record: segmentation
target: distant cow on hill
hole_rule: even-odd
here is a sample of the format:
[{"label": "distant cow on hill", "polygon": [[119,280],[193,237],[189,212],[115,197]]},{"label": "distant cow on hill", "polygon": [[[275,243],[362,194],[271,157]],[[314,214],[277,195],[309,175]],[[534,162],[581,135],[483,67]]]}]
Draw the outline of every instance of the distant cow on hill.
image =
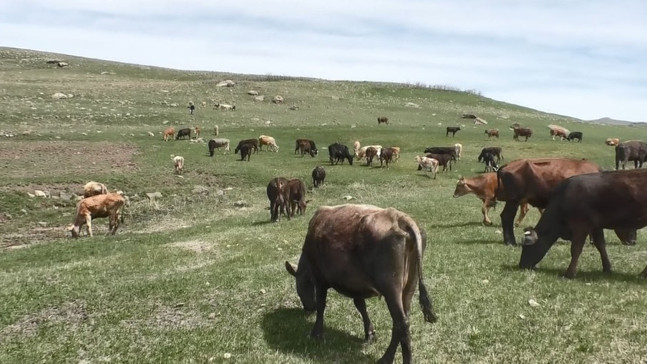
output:
[{"label": "distant cow on hill", "polygon": [[578,131],[573,131],[568,134],[567,138],[566,138],[569,142],[577,139],[577,142],[581,142],[582,141],[583,133]]},{"label": "distant cow on hill", "polygon": [[454,137],[456,132],[460,131],[461,129],[461,127],[459,126],[457,127],[446,127],[446,137],[450,134],[448,133],[452,133],[453,138]]},{"label": "distant cow on hill", "polygon": [[493,137],[499,138],[499,129],[486,129],[485,132],[486,136],[487,134],[488,139],[491,139]]},{"label": "distant cow on hill", "polygon": [[382,124],[383,123],[388,125],[389,120],[388,117],[382,116],[381,116],[377,118],[378,125]]},{"label": "distant cow on hill", "polygon": [[189,128],[184,128],[179,130],[178,129],[177,134],[175,140],[179,140],[181,138],[188,137],[190,140],[191,136],[191,129]]},{"label": "distant cow on hill", "polygon": [[513,132],[513,140],[519,141],[519,137],[525,137],[525,141],[527,141],[529,137],[533,136],[532,135],[532,131],[530,128],[514,127],[512,128]]}]

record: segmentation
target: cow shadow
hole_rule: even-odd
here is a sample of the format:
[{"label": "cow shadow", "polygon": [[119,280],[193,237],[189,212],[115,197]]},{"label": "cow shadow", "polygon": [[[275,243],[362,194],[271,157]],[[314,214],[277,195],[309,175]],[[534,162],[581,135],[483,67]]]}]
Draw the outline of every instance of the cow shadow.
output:
[{"label": "cow shadow", "polygon": [[[601,267],[588,271],[577,270],[575,277],[571,280],[585,282],[615,282],[630,283],[644,285],[645,279],[639,276],[640,272],[631,273],[629,272],[625,272],[611,271],[611,273],[606,273],[602,272]],[[534,272],[543,274],[552,275],[559,278],[568,279],[563,276],[567,266],[562,267],[564,268],[537,268],[533,269]],[[502,269],[512,272],[522,272],[523,270],[518,267],[518,265],[502,265]]]},{"label": "cow shadow", "polygon": [[[452,227],[450,228],[458,227],[479,226],[487,226],[482,223],[483,222],[477,221],[466,221],[460,222],[447,221],[443,222],[434,222],[432,225],[436,227]],[[497,226],[491,226],[490,227],[494,228]]]},{"label": "cow shadow", "polygon": [[[362,353],[362,349],[365,344],[363,337],[355,336],[349,334],[324,325],[324,338],[319,340],[311,339],[309,335],[315,320],[308,320],[302,309],[292,308],[279,308],[264,315],[261,325],[264,335],[265,342],[273,349],[289,355],[297,355],[310,361],[323,362],[330,362],[339,357],[343,357],[345,361],[351,363],[375,362],[379,359]],[[361,332],[361,319],[358,323]]]}]

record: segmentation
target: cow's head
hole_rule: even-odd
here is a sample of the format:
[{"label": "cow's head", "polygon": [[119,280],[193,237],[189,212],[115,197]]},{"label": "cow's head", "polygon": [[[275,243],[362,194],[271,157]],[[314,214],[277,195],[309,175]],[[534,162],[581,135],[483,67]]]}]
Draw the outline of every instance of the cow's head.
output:
[{"label": "cow's head", "polygon": [[66,230],[70,232],[73,238],[78,238],[80,234],[80,227],[78,227],[72,224],[71,224],[66,227]]},{"label": "cow's head", "polygon": [[519,268],[524,269],[533,269],[537,263],[541,260],[546,253],[548,249],[543,249],[541,244],[538,243],[539,238],[537,233],[534,228],[528,227],[524,229],[524,234],[522,242],[522,252],[519,264]]},{"label": "cow's head", "polygon": [[287,261],[285,263],[286,271],[296,278],[296,289],[303,306],[306,313],[310,314],[316,312],[316,305],[315,288],[309,269],[302,256],[299,263],[299,267],[297,267]]},{"label": "cow's head", "polygon": [[457,182],[455,190],[453,196],[455,198],[460,197],[471,192],[471,191],[470,187],[466,184],[464,177],[460,177],[458,181]]}]

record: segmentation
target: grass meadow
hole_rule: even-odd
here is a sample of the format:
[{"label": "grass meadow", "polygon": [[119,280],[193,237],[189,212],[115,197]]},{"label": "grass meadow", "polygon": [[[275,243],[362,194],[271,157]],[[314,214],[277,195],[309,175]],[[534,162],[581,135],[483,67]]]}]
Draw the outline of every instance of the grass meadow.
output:
[{"label": "grass meadow", "polygon": [[[645,139],[646,127],[597,125],[493,100],[479,94],[446,87],[338,81],[172,70],[0,47],[0,363],[373,363],[382,356],[390,339],[391,319],[384,301],[376,298],[366,302],[377,333],[377,341],[365,346],[361,319],[351,300],[331,291],[328,297],[323,341],[308,339],[315,318],[304,316],[291,276],[285,271],[284,261],[297,262],[310,217],[318,206],[347,203],[365,203],[400,209],[413,217],[429,234],[424,261],[424,275],[440,322],[426,324],[416,303],[410,317],[414,361],[422,363],[641,363],[647,362],[645,299],[647,283],[637,277],[647,263],[646,233],[639,231],[637,246],[622,246],[612,232],[605,231],[613,273],[603,276],[598,252],[590,245],[584,249],[575,280],[560,278],[570,259],[570,242],[558,241],[534,272],[517,269],[521,249],[503,246],[499,216],[503,203],[490,213],[495,226],[482,226],[481,203],[475,196],[451,197],[458,177],[473,177],[484,170],[475,159],[483,146],[502,146],[505,162],[521,158],[555,156],[592,159],[606,169],[614,168],[614,149],[603,144],[606,138]],[[80,191],[89,180],[104,182],[110,190],[124,190],[131,202],[116,236],[106,237],[107,219],[94,220],[94,236],[72,240],[64,229],[74,218],[76,201],[64,197]],[[208,157],[206,142],[162,141],[161,131],[170,125],[177,128],[201,126],[204,141],[211,139],[215,125],[232,142],[265,134],[277,138],[279,152],[262,151],[243,162],[232,152]],[[306,180],[310,202],[305,216],[270,224],[266,185],[276,175]],[[329,166],[326,146],[337,141],[352,147],[352,141],[402,147],[401,159],[388,168],[368,167],[360,163]],[[450,146],[456,142],[464,145],[462,160],[435,180],[416,170],[415,156],[428,146]],[[581,144],[550,140],[547,124],[556,124],[585,133]],[[293,154],[295,138],[315,139],[321,153],[314,158]],[[514,121],[535,130],[528,142],[514,142],[509,127]],[[327,169],[326,186],[313,191],[310,173],[317,164]],[[174,176],[171,155],[183,155],[186,161],[183,177]],[[461,118],[462,113],[475,113],[489,122],[486,127]],[[236,111],[226,112],[212,109],[213,102],[236,104]],[[500,128],[500,140],[486,140],[484,128]],[[453,138],[445,136],[445,126],[465,125]],[[540,214],[533,208],[522,225],[535,225]],[[48,59],[64,59],[68,68],[46,63]],[[235,87],[216,87],[225,78],[235,81]],[[377,125],[377,116],[389,116],[389,125]],[[152,202],[145,194],[159,191],[163,196]],[[198,106],[193,116],[187,111],[189,100]],[[270,101],[277,94],[286,100],[279,106]],[[257,90],[265,99],[257,102],[249,91]],[[30,197],[38,189],[51,197]],[[73,97],[52,99],[56,91]]]}]

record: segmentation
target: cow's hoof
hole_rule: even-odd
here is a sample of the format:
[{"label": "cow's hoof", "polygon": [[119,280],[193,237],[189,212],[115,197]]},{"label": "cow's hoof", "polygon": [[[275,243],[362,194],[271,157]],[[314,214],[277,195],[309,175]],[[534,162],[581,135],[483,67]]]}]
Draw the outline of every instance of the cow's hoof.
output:
[{"label": "cow's hoof", "polygon": [[323,333],[314,333],[314,332],[310,334],[310,338],[314,340],[322,340],[323,338]]},{"label": "cow's hoof", "polygon": [[632,246],[636,244],[636,241],[635,240],[632,240],[628,241],[622,241],[622,244],[628,246]]},{"label": "cow's hoof", "polygon": [[483,224],[487,226],[491,226],[494,224],[490,221],[483,221]]},{"label": "cow's hoof", "polygon": [[376,341],[376,335],[374,331],[371,331],[366,337],[365,335],[364,343],[366,344],[370,344]]},{"label": "cow's hoof", "polygon": [[516,247],[518,244],[515,242],[505,242],[505,245],[508,246]]}]

